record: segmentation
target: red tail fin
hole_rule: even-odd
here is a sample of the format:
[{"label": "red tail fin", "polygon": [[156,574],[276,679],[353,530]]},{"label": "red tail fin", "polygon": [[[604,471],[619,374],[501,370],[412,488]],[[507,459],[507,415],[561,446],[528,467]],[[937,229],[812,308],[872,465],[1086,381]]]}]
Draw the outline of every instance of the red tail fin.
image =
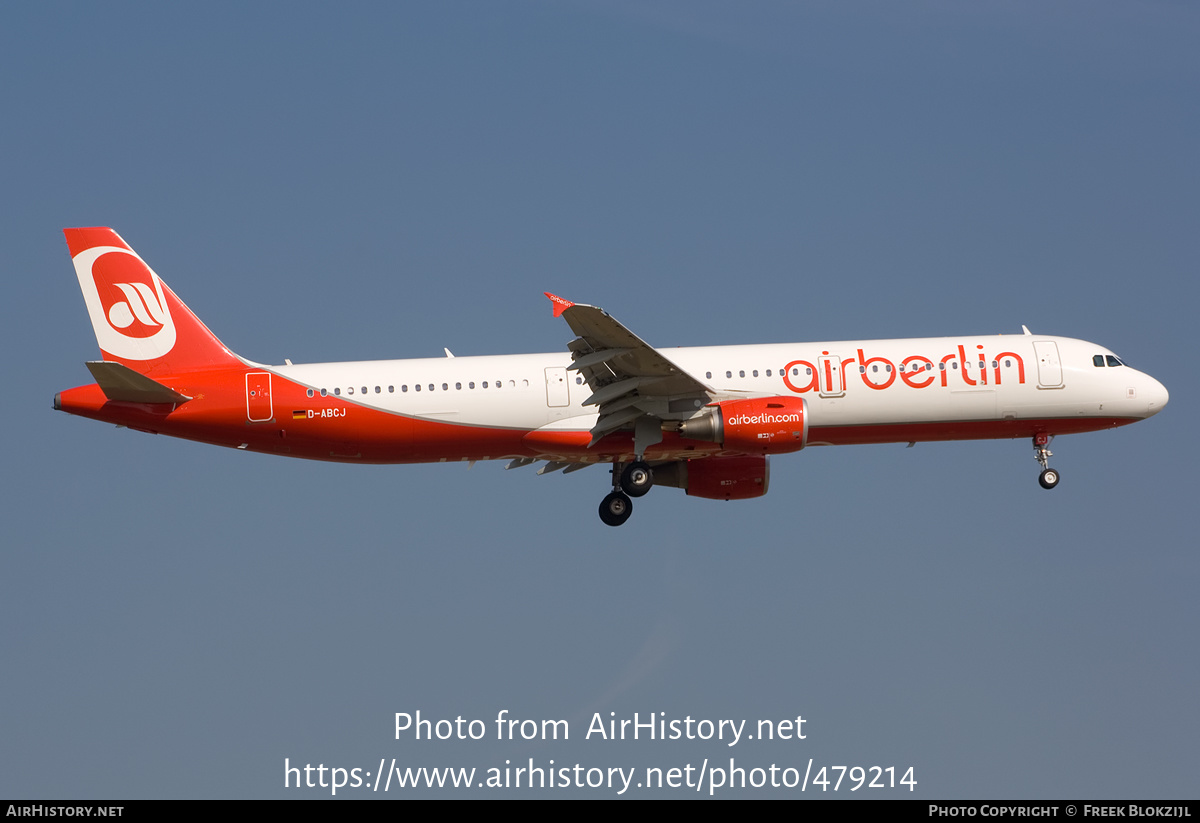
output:
[{"label": "red tail fin", "polygon": [[193,370],[243,365],[242,361],[220,342],[112,228],[67,228],[64,232],[97,339],[105,360],[117,362],[145,375],[164,375]]}]

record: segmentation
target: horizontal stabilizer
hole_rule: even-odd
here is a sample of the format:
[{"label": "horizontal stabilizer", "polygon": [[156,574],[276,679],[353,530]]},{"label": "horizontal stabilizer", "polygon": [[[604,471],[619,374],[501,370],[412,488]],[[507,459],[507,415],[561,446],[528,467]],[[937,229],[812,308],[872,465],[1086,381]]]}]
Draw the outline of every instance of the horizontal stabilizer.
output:
[{"label": "horizontal stabilizer", "polygon": [[88,361],[86,365],[108,400],[118,402],[143,403],[165,403],[178,404],[186,402],[191,398],[176,391],[119,363],[108,361]]}]

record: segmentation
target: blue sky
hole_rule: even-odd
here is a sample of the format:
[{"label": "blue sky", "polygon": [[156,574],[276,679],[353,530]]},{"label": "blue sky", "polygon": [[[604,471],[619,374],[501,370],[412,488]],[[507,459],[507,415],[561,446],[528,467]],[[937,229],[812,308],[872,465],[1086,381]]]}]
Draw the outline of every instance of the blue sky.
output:
[{"label": "blue sky", "polygon": [[[0,84],[7,372],[0,604],[0,797],[327,797],[328,790],[284,790],[284,761],[375,770],[381,758],[412,766],[503,766],[504,761],[663,768],[731,757],[744,766],[913,766],[917,791],[874,790],[874,797],[1194,797],[1196,793],[1196,598],[1194,359],[1186,342],[1198,298],[1200,11],[1185,3],[519,3],[293,4],[8,4],[0,9]],[[655,489],[619,531],[595,517],[607,478],[589,471],[545,478],[492,465],[360,467],[294,462],[148,436],[52,412],[53,393],[91,380],[82,363],[98,354],[60,228],[113,225],[231,349],[263,363],[556,351],[571,337],[541,291],[603,306],[654,346],[675,346],[1035,331],[1094,340],[1162,380],[1172,405],[1144,424],[1054,442],[1060,487],[1044,493],[1025,441],[818,449],[774,459],[768,496],[728,505]],[[758,720],[805,716],[805,741],[584,741],[593,713]],[[504,708],[512,717],[569,720],[569,742],[395,740],[393,714],[491,720]]]}]

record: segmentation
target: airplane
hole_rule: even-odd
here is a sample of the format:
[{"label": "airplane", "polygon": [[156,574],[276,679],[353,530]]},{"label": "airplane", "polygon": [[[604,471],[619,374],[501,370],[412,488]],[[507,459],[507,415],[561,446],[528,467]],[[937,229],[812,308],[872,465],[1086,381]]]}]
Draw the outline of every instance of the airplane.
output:
[{"label": "airplane", "polygon": [[564,352],[533,354],[436,358],[266,366],[234,354],[207,328],[114,230],[98,227],[63,230],[103,359],[86,364],[96,382],[56,393],[53,409],[134,429],[254,452],[346,463],[411,463],[507,460],[509,469],[543,463],[537,473],[571,472],[603,463],[611,469],[611,489],[598,508],[601,520],[612,527],[627,522],[636,499],[658,486],[681,488],[690,496],[723,500],[757,498],[769,490],[769,456],[825,445],[1026,438],[1032,440],[1042,488],[1055,488],[1060,474],[1048,465],[1054,436],[1114,428],[1148,418],[1165,408],[1169,393],[1157,379],[1128,366],[1109,349],[1083,340],[1031,334],[929,338],[655,349],[601,309],[545,293],[575,335]]}]

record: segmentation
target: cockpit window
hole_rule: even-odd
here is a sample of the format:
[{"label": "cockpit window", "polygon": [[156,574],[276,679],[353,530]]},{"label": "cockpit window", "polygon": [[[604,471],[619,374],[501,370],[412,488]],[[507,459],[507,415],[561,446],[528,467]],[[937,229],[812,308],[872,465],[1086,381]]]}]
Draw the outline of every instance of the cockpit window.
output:
[{"label": "cockpit window", "polygon": [[1111,367],[1120,366],[1124,366],[1123,362],[1116,357],[1112,355],[1106,355],[1107,365]]},{"label": "cockpit window", "polygon": [[1097,354],[1093,358],[1093,365],[1096,367],[1105,367],[1105,362],[1104,355]]}]

